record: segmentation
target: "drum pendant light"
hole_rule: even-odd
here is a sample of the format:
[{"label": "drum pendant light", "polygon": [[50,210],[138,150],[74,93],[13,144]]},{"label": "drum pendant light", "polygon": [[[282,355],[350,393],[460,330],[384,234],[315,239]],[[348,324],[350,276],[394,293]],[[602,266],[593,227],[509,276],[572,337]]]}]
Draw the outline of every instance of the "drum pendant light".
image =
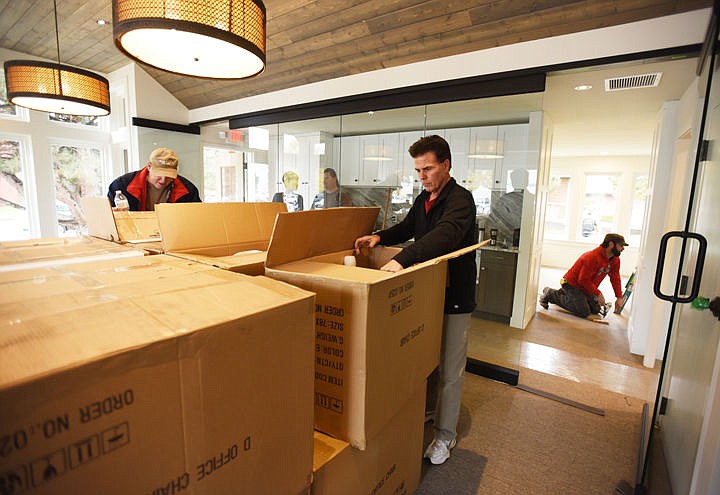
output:
[{"label": "drum pendant light", "polygon": [[240,79],[254,76],[265,70],[266,54],[266,9],[261,0],[113,0],[113,28],[115,45],[125,54],[132,59],[168,72],[202,78],[223,79]]},{"label": "drum pendant light", "polygon": [[41,111],[74,115],[101,116],[110,114],[110,105],[109,84],[107,79],[89,71],[61,64],[60,59],[59,39],[56,0],[53,3],[54,9],[57,56],[57,63],[28,60],[11,60],[4,63],[5,76],[8,100],[15,105]]}]

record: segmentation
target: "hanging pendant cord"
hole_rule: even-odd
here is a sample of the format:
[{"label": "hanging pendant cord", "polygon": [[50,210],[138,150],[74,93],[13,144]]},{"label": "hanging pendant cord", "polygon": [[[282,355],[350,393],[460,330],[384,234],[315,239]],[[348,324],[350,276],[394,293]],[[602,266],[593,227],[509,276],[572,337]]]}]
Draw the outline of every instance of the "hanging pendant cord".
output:
[{"label": "hanging pendant cord", "polygon": [[60,65],[60,60],[59,39],[59,31],[58,26],[57,9],[56,0],[53,0],[55,25],[56,39],[57,58],[58,66]]}]

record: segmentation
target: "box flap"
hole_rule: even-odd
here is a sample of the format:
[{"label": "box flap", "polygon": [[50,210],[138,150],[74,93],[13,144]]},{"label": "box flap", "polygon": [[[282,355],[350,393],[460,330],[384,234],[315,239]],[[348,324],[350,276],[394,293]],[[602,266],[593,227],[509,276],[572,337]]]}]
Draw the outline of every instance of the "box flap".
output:
[{"label": "box flap", "polygon": [[440,262],[449,260],[461,256],[470,252],[472,252],[485,245],[489,242],[489,239],[479,243],[451,252],[412,266],[406,270],[417,269],[430,265],[436,264]]},{"label": "box flap", "polygon": [[164,203],[156,205],[156,209],[165,252],[192,252],[203,254],[202,250],[212,250],[213,256],[228,256],[247,249],[257,249],[261,243],[263,248],[270,239],[276,214],[286,212],[287,208],[284,203],[270,203]]},{"label": "box flap", "polygon": [[80,202],[88,228],[88,234],[95,237],[116,242],[120,242],[120,236],[117,229],[113,215],[109,199],[106,197],[81,197]]},{"label": "box flap", "polygon": [[114,217],[115,222],[118,233],[122,242],[133,243],[159,241],[161,240],[156,211],[117,211],[112,213]]},{"label": "box flap", "polygon": [[268,249],[266,267],[274,267],[286,263],[324,254],[353,248],[355,239],[371,233],[380,210],[380,207],[342,207],[320,210],[316,210],[288,213],[280,213],[277,217]]}]

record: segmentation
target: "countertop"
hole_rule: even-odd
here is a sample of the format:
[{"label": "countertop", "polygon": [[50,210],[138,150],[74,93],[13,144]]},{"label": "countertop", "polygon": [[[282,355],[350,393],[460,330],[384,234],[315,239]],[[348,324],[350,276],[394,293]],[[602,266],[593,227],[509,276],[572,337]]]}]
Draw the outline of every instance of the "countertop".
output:
[{"label": "countertop", "polygon": [[496,251],[512,253],[516,253],[516,255],[519,251],[518,248],[508,247],[510,248],[502,248],[500,245],[492,246],[488,245],[482,246],[478,250]]}]

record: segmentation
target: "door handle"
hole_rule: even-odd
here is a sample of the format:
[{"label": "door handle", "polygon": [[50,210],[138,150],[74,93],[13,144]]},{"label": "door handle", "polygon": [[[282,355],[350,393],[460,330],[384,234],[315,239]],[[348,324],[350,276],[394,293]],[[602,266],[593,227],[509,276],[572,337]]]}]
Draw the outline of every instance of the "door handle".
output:
[{"label": "door handle", "polygon": [[[660,246],[653,290],[655,295],[660,299],[672,302],[683,303],[687,303],[696,298],[699,292],[705,255],[707,246],[707,241],[705,237],[697,233],[681,231],[671,231],[663,235]],[[694,239],[698,241],[699,245],[696,262],[691,291],[689,296],[681,297],[662,293],[661,286],[668,241],[675,236],[684,239]]]}]

